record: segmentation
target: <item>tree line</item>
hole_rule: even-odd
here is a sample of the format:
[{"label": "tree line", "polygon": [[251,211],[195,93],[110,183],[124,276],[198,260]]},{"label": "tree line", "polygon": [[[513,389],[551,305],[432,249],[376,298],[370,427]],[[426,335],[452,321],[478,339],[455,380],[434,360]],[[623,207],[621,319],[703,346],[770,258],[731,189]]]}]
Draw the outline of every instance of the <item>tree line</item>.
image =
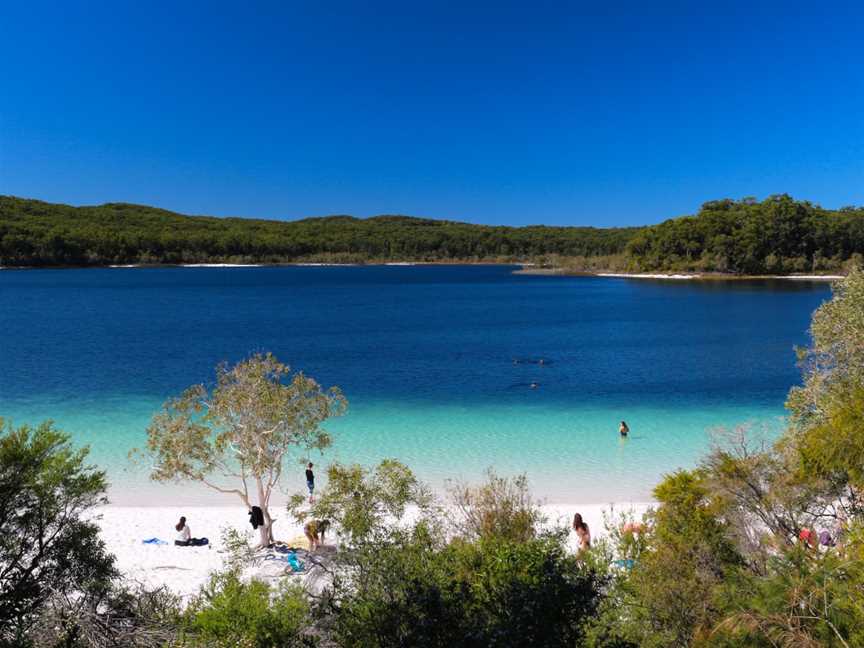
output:
[{"label": "tree line", "polygon": [[526,226],[522,227],[491,226],[404,216],[380,216],[364,219],[347,216],[333,216],[292,221],[187,216],[156,208],[123,203],[78,207],[13,197],[0,197],[0,266],[94,266],[116,264],[169,264],[219,262],[250,263],[417,261],[463,261],[538,262],[577,270],[690,271],[747,274],[775,274],[838,271],[861,260],[864,253],[864,209],[848,207],[832,211],[782,194],[764,199],[721,200],[705,203],[696,215],[670,219],[653,226],[620,228]]},{"label": "tree line", "polygon": [[558,227],[499,227],[402,216],[377,216],[366,220],[344,215],[291,221],[186,216],[150,207],[119,203],[90,207],[75,207],[12,197],[0,197],[0,264],[8,266],[34,266],[220,262],[282,263],[299,262],[439,261],[518,260],[545,254],[574,255],[614,254],[621,251],[635,230],[624,228]]},{"label": "tree line", "polygon": [[860,264],[864,250],[864,209],[848,207],[837,210],[827,210],[806,201],[797,201],[786,195],[777,195],[760,202],[754,199],[722,200],[705,203],[696,215],[668,220],[654,226],[641,229],[626,244],[626,253],[637,268],[727,272],[743,274],[764,274],[839,270],[849,261]]}]

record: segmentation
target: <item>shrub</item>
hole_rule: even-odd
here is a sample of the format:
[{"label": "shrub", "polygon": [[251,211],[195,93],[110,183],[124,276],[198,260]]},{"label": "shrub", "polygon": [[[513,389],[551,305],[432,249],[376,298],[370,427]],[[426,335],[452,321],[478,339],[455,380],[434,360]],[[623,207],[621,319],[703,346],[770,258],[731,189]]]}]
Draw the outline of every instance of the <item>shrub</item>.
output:
[{"label": "shrub", "polygon": [[595,612],[599,601],[602,582],[596,573],[565,551],[561,543],[552,537],[519,543],[498,539],[490,539],[474,543],[458,540],[442,549],[435,549],[423,542],[410,542],[381,549],[355,590],[343,597],[336,608],[334,637],[339,645],[350,647],[378,647],[415,646],[419,648],[444,646],[487,647],[521,646],[552,647],[577,645],[583,634],[583,625]]},{"label": "shrub", "polygon": [[26,426],[15,429],[0,421],[0,642],[7,641],[14,645],[26,645],[29,631],[48,601],[54,597],[73,596],[88,602],[98,600],[109,588],[116,575],[113,556],[108,554],[98,534],[98,526],[83,518],[93,507],[106,502],[104,495],[106,484],[104,473],[86,465],[87,449],[72,449],[68,436],[56,430],[49,421],[34,429]]},{"label": "shrub", "polygon": [[316,645],[313,637],[306,633],[309,623],[309,605],[301,588],[288,584],[275,591],[267,584],[257,580],[243,582],[235,571],[214,574],[199,596],[190,604],[185,613],[185,639],[191,645],[255,648],[295,647]]}]

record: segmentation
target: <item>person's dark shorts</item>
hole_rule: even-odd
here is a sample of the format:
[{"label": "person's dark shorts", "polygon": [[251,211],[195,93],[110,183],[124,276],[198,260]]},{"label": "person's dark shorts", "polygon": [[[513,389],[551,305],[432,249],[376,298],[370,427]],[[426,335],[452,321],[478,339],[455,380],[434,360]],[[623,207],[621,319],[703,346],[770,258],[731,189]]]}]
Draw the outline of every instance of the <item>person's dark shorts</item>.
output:
[{"label": "person's dark shorts", "polygon": [[175,540],[175,546],[205,546],[209,544],[208,538],[192,538],[188,541]]},{"label": "person's dark shorts", "polygon": [[307,481],[307,487],[309,491],[310,495],[314,492],[314,482],[312,481]]}]

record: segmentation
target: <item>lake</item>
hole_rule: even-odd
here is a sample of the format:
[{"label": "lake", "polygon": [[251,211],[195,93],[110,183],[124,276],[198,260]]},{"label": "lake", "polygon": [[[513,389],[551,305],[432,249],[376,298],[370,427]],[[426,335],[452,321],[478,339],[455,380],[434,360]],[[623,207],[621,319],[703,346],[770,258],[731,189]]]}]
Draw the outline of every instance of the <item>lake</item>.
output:
[{"label": "lake", "polygon": [[[388,456],[401,459],[438,489],[450,478],[475,480],[490,466],[505,474],[526,472],[536,493],[551,502],[645,501],[662,473],[694,465],[710,445],[714,429],[747,424],[764,434],[776,434],[782,425],[786,392],[800,380],[792,347],[806,343],[810,314],[831,293],[827,283],[790,281],[664,281],[515,275],[509,266],[366,266],[356,267],[161,268],[1,271],[0,281],[0,414],[20,425],[51,417],[79,443],[91,445],[93,460],[109,470],[114,502],[130,504],[178,502],[178,491],[186,503],[226,502],[196,487],[158,487],[149,483],[142,467],[129,465],[127,451],[143,444],[148,420],[164,399],[194,383],[212,380],[214,366],[222,360],[233,362],[255,351],[268,351],[327,386],[340,385],[349,401],[349,414],[327,425],[336,438],[332,450],[312,460],[321,465],[332,459],[370,464]],[[289,490],[301,489],[304,482],[300,466],[285,484]],[[621,441],[616,428],[623,418],[629,423],[631,437]]]}]

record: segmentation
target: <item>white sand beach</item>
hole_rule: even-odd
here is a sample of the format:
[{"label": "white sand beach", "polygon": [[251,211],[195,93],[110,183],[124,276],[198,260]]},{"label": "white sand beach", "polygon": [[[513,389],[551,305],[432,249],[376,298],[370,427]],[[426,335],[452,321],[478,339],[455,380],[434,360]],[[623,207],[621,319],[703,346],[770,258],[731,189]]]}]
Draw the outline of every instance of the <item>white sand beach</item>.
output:
[{"label": "white sand beach", "polygon": [[596,273],[596,276],[602,277],[619,278],[646,279],[665,279],[682,280],[697,279],[701,278],[701,275],[695,274],[674,274],[644,273],[632,274],[626,273]]},{"label": "white sand beach", "polygon": [[[248,535],[253,542],[257,539],[248,521],[248,512],[241,506],[220,506],[178,507],[174,506],[130,507],[109,505],[98,510],[99,522],[108,550],[117,557],[117,566],[129,581],[142,584],[150,589],[165,587],[187,600],[207,581],[209,574],[222,568],[226,556],[221,540],[222,530],[230,527]],[[595,539],[602,537],[604,526],[604,513],[613,509],[617,513],[632,511],[638,518],[649,508],[649,503],[621,503],[612,505],[550,505],[542,507],[550,521],[568,524],[574,513],[579,512],[588,524]],[[273,511],[276,518],[274,529],[276,539],[295,544],[303,537],[302,527],[289,520],[284,510],[280,508]],[[174,526],[181,515],[185,516],[193,537],[207,537],[211,544],[201,547],[174,547]],[[263,567],[248,574],[270,579],[276,577],[274,571]],[[167,541],[165,545],[143,544],[144,539],[155,538]],[[575,535],[571,535],[571,550],[576,548]]]},{"label": "white sand beach", "polygon": [[238,268],[261,267],[262,264],[241,264],[219,263],[197,263],[195,264],[181,264],[181,267],[190,268]]}]

